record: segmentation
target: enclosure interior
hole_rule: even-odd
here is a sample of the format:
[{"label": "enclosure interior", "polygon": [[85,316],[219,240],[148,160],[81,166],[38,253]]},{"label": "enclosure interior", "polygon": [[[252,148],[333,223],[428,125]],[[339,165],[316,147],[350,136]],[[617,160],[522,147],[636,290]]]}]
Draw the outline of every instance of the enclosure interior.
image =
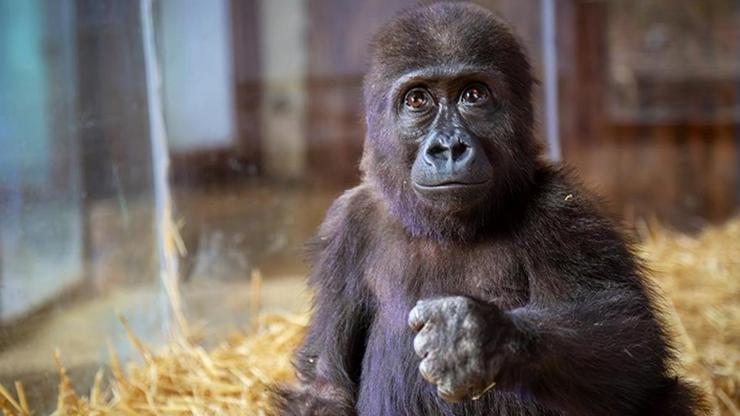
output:
[{"label": "enclosure interior", "polygon": [[[172,226],[164,231],[175,247],[178,280],[187,320],[206,323],[206,343],[248,323],[254,309],[253,280],[261,277],[261,310],[305,311],[309,297],[304,281],[303,243],[314,233],[332,199],[360,180],[358,165],[364,133],[361,82],[367,67],[367,45],[373,33],[395,13],[416,3],[412,0],[172,0],[138,1],[62,0],[0,0],[0,385],[22,379],[42,412],[53,408],[57,379],[52,353],[57,347],[74,380],[82,387],[89,385],[97,368],[108,360],[107,339],[124,358],[133,355],[117,315],[126,316],[135,332],[154,346],[163,343],[172,326],[169,298],[162,281],[162,213],[171,213]],[[538,138],[549,144],[549,154],[575,167],[586,184],[608,198],[611,210],[629,223],[655,220],[689,232],[730,218],[740,202],[740,7],[735,0],[650,0],[594,1],[480,0],[512,23],[529,52],[539,84],[535,94]],[[166,139],[165,153],[156,143]]]}]

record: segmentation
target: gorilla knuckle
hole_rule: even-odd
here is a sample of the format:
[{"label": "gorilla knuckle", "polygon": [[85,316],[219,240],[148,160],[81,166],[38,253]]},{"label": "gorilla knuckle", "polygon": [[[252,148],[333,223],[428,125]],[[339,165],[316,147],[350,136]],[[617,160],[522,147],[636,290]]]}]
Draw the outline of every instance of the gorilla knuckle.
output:
[{"label": "gorilla knuckle", "polygon": [[424,306],[418,304],[409,312],[408,321],[408,326],[415,331],[421,330],[424,326],[428,318],[427,317],[428,314]]}]

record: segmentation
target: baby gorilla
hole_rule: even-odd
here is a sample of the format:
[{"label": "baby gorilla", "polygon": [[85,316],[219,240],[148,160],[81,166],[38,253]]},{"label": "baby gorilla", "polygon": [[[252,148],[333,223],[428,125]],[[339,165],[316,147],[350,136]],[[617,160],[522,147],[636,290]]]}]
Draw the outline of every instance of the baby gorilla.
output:
[{"label": "baby gorilla", "polygon": [[700,396],[690,385],[671,374],[672,352],[666,332],[659,323],[653,294],[629,245],[601,211],[595,199],[577,185],[569,173],[542,160],[540,148],[532,135],[531,73],[527,59],[511,31],[490,12],[476,5],[439,3],[410,10],[385,27],[375,39],[370,71],[364,85],[367,132],[362,164],[363,182],[333,203],[313,245],[313,265],[310,281],[315,291],[313,316],[306,337],[295,358],[299,383],[277,390],[275,403],[280,415],[695,415],[704,412]]}]

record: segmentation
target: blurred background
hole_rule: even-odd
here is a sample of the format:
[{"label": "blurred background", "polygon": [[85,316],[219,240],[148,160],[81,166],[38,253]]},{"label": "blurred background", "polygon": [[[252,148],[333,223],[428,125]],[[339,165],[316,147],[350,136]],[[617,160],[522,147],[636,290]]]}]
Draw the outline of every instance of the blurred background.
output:
[{"label": "blurred background", "polygon": [[[398,11],[417,3],[411,0],[0,0],[0,385],[23,379],[31,396],[54,405],[57,377],[51,353],[58,347],[74,379],[84,387],[107,356],[107,341],[125,356],[131,352],[116,314],[126,315],[136,333],[155,345],[165,339],[172,319],[161,278],[168,254],[162,252],[164,237],[175,235],[177,267],[166,269],[179,283],[187,319],[207,322],[206,333],[217,336],[247,323],[250,317],[250,278],[261,275],[263,308],[305,310],[303,245],[316,229],[332,199],[359,181],[358,166],[364,132],[360,83],[367,66],[367,43],[374,32]],[[539,138],[549,144],[549,153],[575,167],[585,183],[609,199],[611,210],[631,222],[652,218],[686,232],[728,219],[739,209],[740,195],[740,3],[736,0],[491,0],[478,2],[504,15],[526,45],[540,83],[536,93]],[[161,213],[170,214],[175,228],[162,231]]]}]

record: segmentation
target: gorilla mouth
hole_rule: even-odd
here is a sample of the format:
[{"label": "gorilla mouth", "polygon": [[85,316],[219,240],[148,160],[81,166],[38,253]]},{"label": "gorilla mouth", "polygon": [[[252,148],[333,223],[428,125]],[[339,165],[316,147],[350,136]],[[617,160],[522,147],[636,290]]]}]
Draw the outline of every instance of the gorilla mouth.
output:
[{"label": "gorilla mouth", "polygon": [[446,180],[441,182],[431,183],[426,183],[414,182],[414,192],[426,203],[431,204],[436,207],[445,207],[447,213],[453,213],[477,203],[485,197],[489,192],[491,180],[476,181]]},{"label": "gorilla mouth", "polygon": [[434,184],[430,184],[414,183],[415,187],[416,187],[422,190],[433,190],[437,189],[441,190],[448,189],[460,188],[471,187],[479,187],[488,184],[489,181],[472,182],[450,181],[447,181]]}]

